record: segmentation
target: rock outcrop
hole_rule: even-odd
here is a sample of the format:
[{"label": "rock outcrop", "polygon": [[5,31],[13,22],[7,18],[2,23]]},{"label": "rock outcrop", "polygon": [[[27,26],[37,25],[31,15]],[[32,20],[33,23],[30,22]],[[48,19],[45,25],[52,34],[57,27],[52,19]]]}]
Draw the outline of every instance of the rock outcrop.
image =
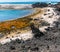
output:
[{"label": "rock outcrop", "polygon": [[30,25],[32,32],[33,33],[35,38],[41,38],[39,37],[44,36],[43,32],[41,32],[38,28],[33,25],[35,24],[32,24]]}]

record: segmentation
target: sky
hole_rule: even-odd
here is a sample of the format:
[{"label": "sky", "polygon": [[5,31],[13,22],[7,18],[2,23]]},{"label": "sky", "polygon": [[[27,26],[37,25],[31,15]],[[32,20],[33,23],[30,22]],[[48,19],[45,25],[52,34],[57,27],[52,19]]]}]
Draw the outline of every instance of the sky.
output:
[{"label": "sky", "polygon": [[59,2],[60,0],[0,0],[0,2],[44,2],[48,1],[51,2],[49,1],[57,2],[55,1]]}]

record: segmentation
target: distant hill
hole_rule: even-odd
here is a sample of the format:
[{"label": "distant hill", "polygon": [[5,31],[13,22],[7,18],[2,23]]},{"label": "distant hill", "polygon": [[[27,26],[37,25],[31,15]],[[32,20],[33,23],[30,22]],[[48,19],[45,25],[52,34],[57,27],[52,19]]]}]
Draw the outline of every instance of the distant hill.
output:
[{"label": "distant hill", "polygon": [[47,7],[49,5],[47,3],[43,2],[37,2],[33,4],[32,5],[33,8],[38,7],[42,7],[40,8],[44,7]]}]

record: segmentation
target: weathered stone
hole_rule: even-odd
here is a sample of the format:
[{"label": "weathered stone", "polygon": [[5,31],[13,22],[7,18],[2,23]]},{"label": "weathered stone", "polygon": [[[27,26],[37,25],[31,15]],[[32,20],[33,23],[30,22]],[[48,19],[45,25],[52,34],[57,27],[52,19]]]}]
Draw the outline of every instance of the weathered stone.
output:
[{"label": "weathered stone", "polygon": [[34,24],[33,24],[29,27],[31,27],[32,33],[33,33],[35,38],[40,38],[41,36],[45,36],[44,35],[39,29],[34,26]]}]

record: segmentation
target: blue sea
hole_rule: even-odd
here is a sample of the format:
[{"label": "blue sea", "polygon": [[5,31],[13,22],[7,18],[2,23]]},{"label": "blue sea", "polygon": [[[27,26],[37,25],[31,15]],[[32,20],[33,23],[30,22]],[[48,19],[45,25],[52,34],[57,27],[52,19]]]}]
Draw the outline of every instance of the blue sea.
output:
[{"label": "blue sea", "polygon": [[0,10],[0,22],[3,21],[14,19],[22,17],[32,13],[34,11],[32,10]]},{"label": "blue sea", "polygon": [[[35,2],[0,2],[0,4],[33,4],[37,2]],[[56,0],[55,2],[44,2],[46,3],[57,4]]]},{"label": "blue sea", "polygon": [[[23,16],[27,15],[33,12],[33,10],[0,10],[0,21],[4,21],[14,19],[19,18]],[[0,4],[34,4],[36,2],[0,2]],[[49,3],[56,4],[58,2],[46,2]]]}]

